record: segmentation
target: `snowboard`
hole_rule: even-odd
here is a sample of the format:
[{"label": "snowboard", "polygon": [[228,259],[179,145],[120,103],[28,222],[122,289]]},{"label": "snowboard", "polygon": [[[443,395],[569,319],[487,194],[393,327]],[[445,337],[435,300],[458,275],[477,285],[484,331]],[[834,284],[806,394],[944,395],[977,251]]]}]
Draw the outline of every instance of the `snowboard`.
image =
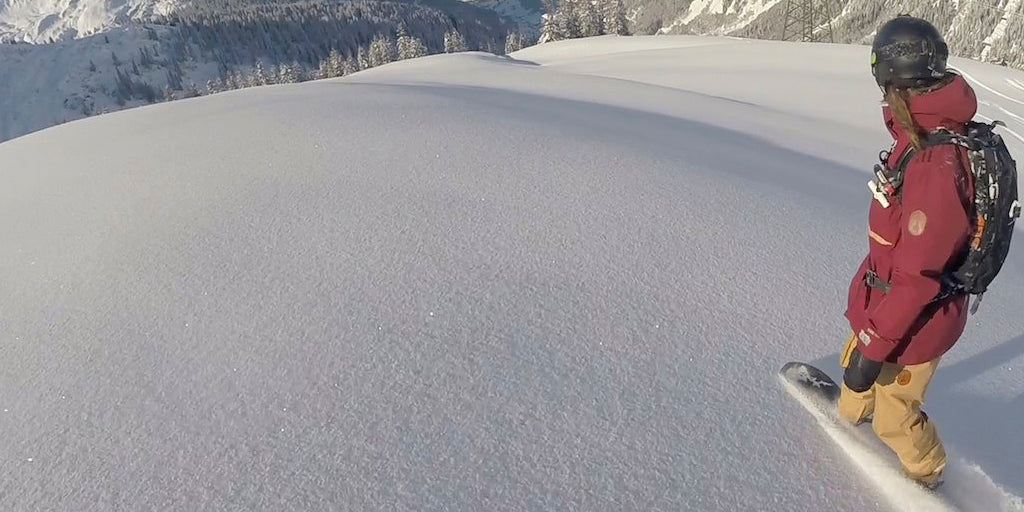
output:
[{"label": "snowboard", "polygon": [[903,475],[895,455],[875,435],[868,423],[858,426],[851,425],[838,417],[837,405],[840,394],[840,386],[827,374],[814,366],[800,362],[788,362],[779,371],[779,377],[786,391],[792,396],[814,417],[818,424],[852,461],[883,493],[896,510],[930,511],[943,512],[959,510],[944,493],[941,487],[937,491],[926,489]]},{"label": "snowboard", "polygon": [[808,364],[797,362],[788,362],[780,370],[780,376],[786,384],[796,388],[790,392],[796,391],[822,406],[836,406],[840,393],[840,388],[826,373]]}]

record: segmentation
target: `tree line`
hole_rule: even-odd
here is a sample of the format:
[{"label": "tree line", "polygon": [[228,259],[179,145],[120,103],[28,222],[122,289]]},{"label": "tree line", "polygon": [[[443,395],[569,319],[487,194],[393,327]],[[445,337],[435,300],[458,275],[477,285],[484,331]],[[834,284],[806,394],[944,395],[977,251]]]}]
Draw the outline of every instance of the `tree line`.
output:
[{"label": "tree line", "polygon": [[609,34],[629,35],[628,23],[623,0],[561,0],[556,6],[552,0],[544,0],[545,13],[542,17],[541,33],[539,42],[544,42],[597,36]]}]

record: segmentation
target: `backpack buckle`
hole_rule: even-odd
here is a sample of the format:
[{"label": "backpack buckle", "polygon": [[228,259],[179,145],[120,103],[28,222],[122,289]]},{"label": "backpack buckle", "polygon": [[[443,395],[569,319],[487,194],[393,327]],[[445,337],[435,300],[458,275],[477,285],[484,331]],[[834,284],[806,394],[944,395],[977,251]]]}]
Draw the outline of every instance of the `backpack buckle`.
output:
[{"label": "backpack buckle", "polygon": [[888,293],[892,287],[891,283],[880,278],[880,276],[873,270],[868,269],[864,275],[864,282],[868,287],[880,289],[884,293]]},{"label": "backpack buckle", "polygon": [[888,199],[888,195],[881,185],[880,185],[874,180],[868,180],[867,185],[875,200],[879,202],[883,208],[887,208],[891,205]]},{"label": "backpack buckle", "polygon": [[890,177],[887,168],[880,164],[875,164],[874,169],[875,179],[868,181],[868,187],[875,199],[881,204],[883,208],[888,208],[891,204],[889,198],[894,196],[898,193],[897,185]]}]

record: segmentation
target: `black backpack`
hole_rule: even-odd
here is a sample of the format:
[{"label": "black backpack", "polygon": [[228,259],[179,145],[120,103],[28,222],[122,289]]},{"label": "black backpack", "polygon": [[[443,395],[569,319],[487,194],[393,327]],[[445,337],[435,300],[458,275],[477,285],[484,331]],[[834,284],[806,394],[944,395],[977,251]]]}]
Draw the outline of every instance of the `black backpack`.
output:
[{"label": "black backpack", "polygon": [[[946,130],[940,130],[928,134],[923,147],[954,143],[967,149],[974,181],[974,199],[972,224],[974,232],[958,266],[943,276],[943,288],[935,302],[960,292],[978,296],[971,309],[972,314],[977,310],[982,296],[1001,269],[1008,253],[1016,220],[1021,214],[1022,206],[1018,197],[1016,164],[1001,136],[993,130],[1004,123],[997,121],[989,124],[972,122],[966,124],[966,134],[962,135]],[[887,169],[884,164],[876,166],[875,171],[879,186],[890,194],[899,194],[906,168],[916,151],[912,146],[901,156],[896,169]]]}]

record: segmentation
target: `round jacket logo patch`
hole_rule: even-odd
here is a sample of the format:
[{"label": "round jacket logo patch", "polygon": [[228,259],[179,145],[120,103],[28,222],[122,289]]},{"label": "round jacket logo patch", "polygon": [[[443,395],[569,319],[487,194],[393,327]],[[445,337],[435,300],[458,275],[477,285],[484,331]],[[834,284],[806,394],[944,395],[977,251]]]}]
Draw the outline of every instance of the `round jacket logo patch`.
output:
[{"label": "round jacket logo patch", "polygon": [[912,376],[911,372],[905,369],[897,375],[896,381],[899,385],[904,386],[908,385],[910,383]]},{"label": "round jacket logo patch", "polygon": [[927,221],[927,216],[922,210],[915,210],[910,215],[908,223],[908,230],[912,236],[919,236],[924,232]]}]

